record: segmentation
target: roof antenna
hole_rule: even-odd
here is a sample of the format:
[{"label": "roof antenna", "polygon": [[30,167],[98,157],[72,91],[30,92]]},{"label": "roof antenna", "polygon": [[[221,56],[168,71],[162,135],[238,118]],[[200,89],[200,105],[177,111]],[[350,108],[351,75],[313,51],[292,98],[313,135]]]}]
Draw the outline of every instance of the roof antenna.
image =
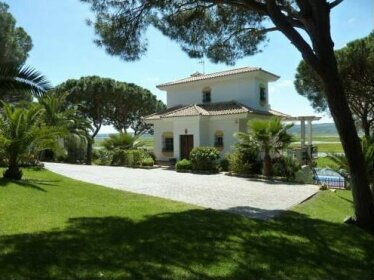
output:
[{"label": "roof antenna", "polygon": [[203,57],[198,63],[198,64],[202,64],[203,72],[204,76],[205,74],[205,61]]}]

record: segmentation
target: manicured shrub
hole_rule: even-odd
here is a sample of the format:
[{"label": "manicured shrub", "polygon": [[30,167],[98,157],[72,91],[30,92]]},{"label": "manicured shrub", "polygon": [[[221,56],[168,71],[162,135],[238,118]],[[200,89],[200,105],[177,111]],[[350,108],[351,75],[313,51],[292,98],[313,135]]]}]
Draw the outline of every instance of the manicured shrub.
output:
[{"label": "manicured shrub", "polygon": [[256,175],[261,174],[262,166],[262,162],[259,156],[259,151],[256,149],[236,149],[233,153],[229,154],[228,158],[229,164],[229,171],[240,174],[245,175]]},{"label": "manicured shrub", "polygon": [[111,165],[111,164],[113,160],[113,152],[108,151],[100,149],[101,150],[94,150],[93,153],[92,157],[94,164],[101,165]]},{"label": "manicured shrub", "polygon": [[156,161],[156,157],[153,151],[147,151],[147,154],[150,155],[148,156],[152,158],[155,163]]},{"label": "manicured shrub", "polygon": [[179,161],[178,161],[175,166],[177,172],[178,171],[183,171],[192,170],[192,166],[191,161],[187,160],[188,159],[184,159]]},{"label": "manicured shrub", "polygon": [[[78,163],[83,162],[85,161],[86,151],[86,143],[80,139],[76,137],[70,136],[72,137],[65,137],[64,140],[64,145],[66,152],[67,153],[65,158],[64,161],[70,163]],[[110,160],[107,164],[108,165],[110,164]],[[93,150],[93,152],[94,152],[98,150]],[[100,157],[96,158],[97,159]]]},{"label": "manicured shrub", "polygon": [[217,172],[218,170],[218,161],[220,157],[220,153],[219,152],[216,148],[212,147],[196,147],[191,151],[190,155],[190,159],[192,166],[193,169],[197,171],[202,171]]},{"label": "manicured shrub", "polygon": [[220,171],[229,171],[229,160],[227,155],[226,157],[222,158],[224,159],[221,159],[219,163]]},{"label": "manicured shrub", "polygon": [[301,168],[300,164],[295,160],[289,157],[280,156],[282,157],[274,158],[272,161],[272,175],[274,176],[278,176],[287,178],[289,180],[294,180],[296,172]]},{"label": "manicured shrub", "polygon": [[148,157],[148,156],[146,152],[142,150],[129,150],[128,153],[132,154],[133,160],[133,165],[129,165],[129,166],[136,167],[141,166],[144,158]]},{"label": "manicured shrub", "polygon": [[113,156],[111,164],[111,165],[118,166],[137,167],[142,166],[142,163],[144,159],[149,158],[148,154],[143,150],[118,150],[113,153]]},{"label": "manicured shrub", "polygon": [[153,166],[154,164],[154,160],[150,157],[146,158],[145,157],[142,161],[142,166]]}]

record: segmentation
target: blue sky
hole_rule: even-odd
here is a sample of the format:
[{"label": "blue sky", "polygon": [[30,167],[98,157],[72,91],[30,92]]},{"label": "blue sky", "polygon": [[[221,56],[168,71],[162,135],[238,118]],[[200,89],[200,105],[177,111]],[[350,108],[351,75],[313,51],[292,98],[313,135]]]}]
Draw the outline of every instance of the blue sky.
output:
[{"label": "blue sky", "polygon": [[[191,59],[182,51],[177,43],[173,42],[154,29],[149,30],[147,36],[149,43],[149,49],[147,55],[137,62],[125,62],[116,57],[109,56],[104,49],[96,46],[93,42],[95,35],[93,29],[85,24],[87,18],[93,18],[88,6],[77,0],[4,0],[10,7],[10,11],[16,19],[18,25],[23,27],[32,38],[34,46],[30,54],[27,64],[33,66],[47,76],[54,86],[68,79],[89,75],[97,75],[127,82],[133,82],[150,90],[165,102],[165,93],[155,88],[157,84],[185,77],[196,71],[202,71],[202,65],[195,59]],[[239,60],[234,67],[250,66],[261,67],[282,77],[279,81],[270,84],[270,101],[272,108],[293,115],[306,115],[315,114],[308,101],[296,93],[293,83],[296,68],[301,58],[300,54],[288,40],[279,32],[269,33],[269,42],[263,47],[263,51],[256,55]],[[346,0],[332,11],[332,33],[336,48],[340,48],[350,41],[368,35],[374,26],[374,5],[372,0]],[[206,60],[206,73],[234,68],[221,64],[213,64]],[[331,122],[331,117],[319,114],[322,118],[321,122]],[[104,127],[101,133],[114,131],[109,127]]]}]

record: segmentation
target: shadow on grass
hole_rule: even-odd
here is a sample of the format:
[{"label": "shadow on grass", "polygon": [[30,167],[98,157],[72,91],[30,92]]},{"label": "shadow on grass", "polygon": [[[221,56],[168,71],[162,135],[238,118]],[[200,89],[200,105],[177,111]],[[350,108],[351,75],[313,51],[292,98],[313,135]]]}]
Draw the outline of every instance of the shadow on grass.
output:
[{"label": "shadow on grass", "polygon": [[0,186],[6,187],[7,185],[11,184],[27,188],[31,188],[40,191],[45,192],[47,191],[38,185],[44,185],[48,184],[48,185],[50,184],[42,180],[13,180],[2,178],[0,180]]},{"label": "shadow on grass", "polygon": [[352,199],[348,199],[338,193],[337,192],[337,197],[338,197],[343,200],[348,202],[353,205],[353,200]]},{"label": "shadow on grass", "polygon": [[310,219],[298,213],[289,212],[281,218],[267,221],[253,220],[230,214],[207,210],[191,210],[185,212],[156,215],[137,222],[121,217],[83,218],[70,219],[66,229],[33,234],[12,235],[0,237],[0,278],[13,279],[371,279],[374,274],[374,238],[358,230],[345,225]]}]

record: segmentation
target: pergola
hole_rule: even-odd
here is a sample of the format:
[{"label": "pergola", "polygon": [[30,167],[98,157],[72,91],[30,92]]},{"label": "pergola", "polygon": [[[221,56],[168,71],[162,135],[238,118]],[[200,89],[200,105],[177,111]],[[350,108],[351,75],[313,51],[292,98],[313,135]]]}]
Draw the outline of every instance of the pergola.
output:
[{"label": "pergola", "polygon": [[300,140],[301,138],[301,148],[305,147],[306,141],[306,125],[307,123],[308,139],[308,145],[312,145],[313,132],[313,128],[312,123],[314,121],[320,120],[321,118],[322,117],[312,116],[298,116],[294,117],[290,116],[291,117],[287,117],[283,120],[288,121],[293,121],[291,122],[300,121],[301,127]]}]

